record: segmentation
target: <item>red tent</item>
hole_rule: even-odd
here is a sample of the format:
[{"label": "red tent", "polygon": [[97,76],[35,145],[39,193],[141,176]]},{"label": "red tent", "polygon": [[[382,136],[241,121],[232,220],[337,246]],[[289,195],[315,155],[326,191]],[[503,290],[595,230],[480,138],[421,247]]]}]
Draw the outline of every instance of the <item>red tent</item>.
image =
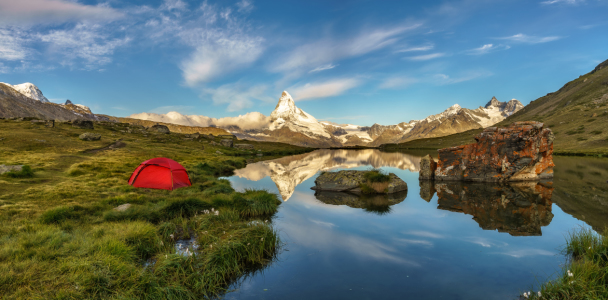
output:
[{"label": "red tent", "polygon": [[171,190],[182,187],[191,186],[191,182],[187,172],[183,166],[172,159],[162,158],[154,158],[143,162],[135,169],[128,182],[131,185],[135,187],[159,189]]}]

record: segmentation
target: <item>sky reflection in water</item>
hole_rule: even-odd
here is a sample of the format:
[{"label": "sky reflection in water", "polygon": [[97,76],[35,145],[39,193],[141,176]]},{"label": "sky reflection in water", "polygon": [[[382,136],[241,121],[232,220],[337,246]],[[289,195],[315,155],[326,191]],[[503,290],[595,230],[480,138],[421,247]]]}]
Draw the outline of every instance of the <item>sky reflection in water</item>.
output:
[{"label": "sky reflection in water", "polygon": [[[500,187],[484,185],[451,184],[436,188],[439,192],[429,197],[429,187],[423,187],[423,200],[418,179],[418,156],[399,153],[382,153],[377,150],[354,151],[350,150],[320,150],[309,154],[250,165],[229,178],[236,189],[262,188],[281,195],[286,201],[281,206],[274,222],[286,246],[278,259],[262,272],[249,277],[232,292],[226,295],[227,299],[500,299],[516,299],[519,293],[557,272],[564,260],[559,251],[567,231],[586,224],[561,211],[559,206],[551,204],[551,188],[533,185]],[[373,166],[394,173],[407,182],[409,190],[405,199],[391,202],[387,214],[363,207],[330,204],[320,201],[311,189],[318,172],[348,168],[365,170]]]}]

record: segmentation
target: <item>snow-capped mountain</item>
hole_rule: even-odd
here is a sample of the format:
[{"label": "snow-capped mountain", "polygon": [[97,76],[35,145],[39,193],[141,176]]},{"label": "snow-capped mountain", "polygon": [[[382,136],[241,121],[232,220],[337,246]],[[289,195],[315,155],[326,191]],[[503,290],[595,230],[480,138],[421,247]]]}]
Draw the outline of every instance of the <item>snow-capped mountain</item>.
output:
[{"label": "snow-capped mountain", "polygon": [[50,102],[34,84],[28,83],[13,85],[4,83],[0,83],[0,118],[23,117],[29,117],[62,121],[81,119],[98,120],[107,120],[107,118],[93,114],[89,108],[83,105],[75,104],[68,100],[65,104],[59,104]]},{"label": "snow-capped mountain", "polygon": [[351,146],[378,146],[388,143],[398,143],[421,138],[440,137],[473,129],[484,128],[495,124],[524,107],[521,103],[514,99],[508,102],[500,102],[494,97],[485,106],[474,109],[463,108],[459,105],[455,104],[439,114],[432,115],[420,120],[413,120],[393,125],[383,125],[375,124],[370,127],[351,124],[339,124],[327,121],[320,121],[296,106],[295,101],[288,92],[284,91],[270,117],[266,117],[260,113],[249,113],[245,115],[232,118],[214,119],[203,116],[188,116],[173,112],[162,115],[147,113],[131,115],[132,118],[161,122],[174,122],[181,125],[217,126],[229,131],[241,139],[290,143],[295,145],[321,148]]},{"label": "snow-capped mountain", "polygon": [[24,83],[15,85],[11,85],[6,83],[2,83],[11,87],[20,93],[32,99],[40,101],[44,103],[48,103],[49,101],[42,93],[38,87],[31,83],[28,82]]},{"label": "snow-capped mountain", "polygon": [[355,151],[349,150],[341,150],[333,151],[321,149],[313,152],[250,164],[244,168],[235,171],[235,175],[244,178],[255,181],[261,180],[266,177],[270,177],[275,183],[283,200],[286,201],[291,197],[295,190],[296,186],[310,178],[320,171],[330,171],[336,169],[345,169],[358,167],[366,165],[370,165],[376,168],[388,166],[410,171],[418,173],[420,158],[407,154],[395,152],[382,152],[376,149],[367,149]]}]

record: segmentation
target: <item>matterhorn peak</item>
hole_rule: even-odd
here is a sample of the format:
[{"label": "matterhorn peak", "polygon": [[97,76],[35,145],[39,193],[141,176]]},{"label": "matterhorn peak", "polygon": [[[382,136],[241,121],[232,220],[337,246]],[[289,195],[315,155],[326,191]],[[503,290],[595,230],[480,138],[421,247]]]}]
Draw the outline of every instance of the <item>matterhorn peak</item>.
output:
[{"label": "matterhorn peak", "polygon": [[271,114],[271,119],[276,119],[280,118],[287,119],[292,115],[297,113],[297,108],[293,99],[287,91],[283,91],[283,92],[275,109]]}]

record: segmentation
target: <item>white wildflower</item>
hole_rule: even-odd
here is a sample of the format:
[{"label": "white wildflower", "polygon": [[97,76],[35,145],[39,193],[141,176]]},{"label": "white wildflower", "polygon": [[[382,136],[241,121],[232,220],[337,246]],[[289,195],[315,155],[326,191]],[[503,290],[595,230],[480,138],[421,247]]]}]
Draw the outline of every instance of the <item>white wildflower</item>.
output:
[{"label": "white wildflower", "polygon": [[541,293],[539,290],[537,293],[539,298],[543,295]]},{"label": "white wildflower", "polygon": [[261,241],[264,241],[264,238],[261,238]]},{"label": "white wildflower", "polygon": [[174,234],[170,234],[170,238],[173,239],[174,239]]},{"label": "white wildflower", "polygon": [[249,244],[251,243],[247,243],[247,246],[251,245]]},{"label": "white wildflower", "polygon": [[214,212],[216,213],[215,214],[216,216],[219,215],[219,210]]},{"label": "white wildflower", "polygon": [[211,212],[214,212],[214,208],[211,208]]},{"label": "white wildflower", "polygon": [[523,295],[527,300],[528,296],[527,292],[524,292]]}]

